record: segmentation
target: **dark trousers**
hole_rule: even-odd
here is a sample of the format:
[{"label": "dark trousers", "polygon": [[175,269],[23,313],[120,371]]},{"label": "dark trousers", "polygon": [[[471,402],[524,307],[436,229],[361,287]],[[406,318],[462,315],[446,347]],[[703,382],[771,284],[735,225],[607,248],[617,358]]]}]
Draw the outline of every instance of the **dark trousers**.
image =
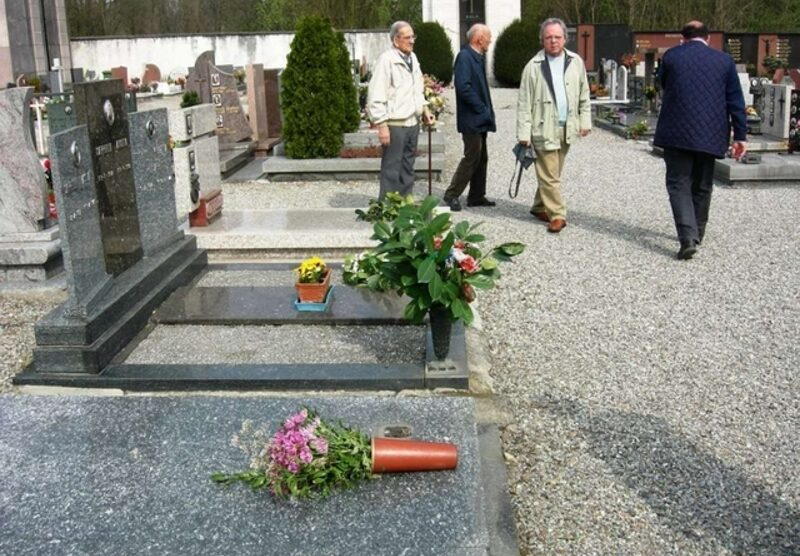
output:
[{"label": "dark trousers", "polygon": [[672,148],[664,148],[664,157],[666,168],[666,186],[669,197],[679,241],[683,245],[702,241],[708,219],[712,192],[715,157],[709,154]]},{"label": "dark trousers", "polygon": [[389,126],[390,136],[390,145],[383,148],[380,175],[380,181],[379,200],[383,200],[387,192],[396,192],[404,196],[413,194],[414,178],[414,167],[419,134],[419,125],[405,127]]},{"label": "dark trousers", "polygon": [[472,134],[462,134],[464,146],[464,154],[451,180],[451,184],[444,194],[445,199],[449,200],[458,198],[469,184],[467,203],[480,202],[485,196],[488,159],[487,144],[487,132]]}]

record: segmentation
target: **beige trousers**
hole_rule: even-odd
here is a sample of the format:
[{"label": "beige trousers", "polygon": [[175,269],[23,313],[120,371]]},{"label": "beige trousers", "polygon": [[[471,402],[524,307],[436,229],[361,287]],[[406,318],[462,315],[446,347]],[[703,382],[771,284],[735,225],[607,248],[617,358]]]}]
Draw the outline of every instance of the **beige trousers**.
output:
[{"label": "beige trousers", "polygon": [[538,186],[531,212],[546,212],[550,219],[566,219],[566,207],[561,195],[561,177],[569,147],[562,135],[560,150],[547,151],[536,149],[537,156],[535,164]]}]

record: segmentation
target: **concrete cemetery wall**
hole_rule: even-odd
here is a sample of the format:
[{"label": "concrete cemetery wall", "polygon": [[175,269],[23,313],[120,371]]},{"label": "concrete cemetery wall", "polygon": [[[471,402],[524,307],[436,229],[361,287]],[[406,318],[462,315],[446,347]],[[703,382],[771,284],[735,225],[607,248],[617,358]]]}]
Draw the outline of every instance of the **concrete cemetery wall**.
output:
[{"label": "concrete cemetery wall", "polygon": [[[262,64],[265,69],[285,67],[294,33],[260,33],[256,34],[186,35],[143,37],[87,38],[71,40],[73,66],[93,71],[98,75],[116,66],[127,66],[130,77],[142,77],[147,63],[158,65],[163,76],[173,74],[186,75],[189,67],[193,66],[197,57],[204,51],[214,50],[217,65],[244,66],[248,64]],[[355,31],[344,33],[352,55],[359,60],[365,57],[369,64],[390,45],[386,30],[371,31]]]}]

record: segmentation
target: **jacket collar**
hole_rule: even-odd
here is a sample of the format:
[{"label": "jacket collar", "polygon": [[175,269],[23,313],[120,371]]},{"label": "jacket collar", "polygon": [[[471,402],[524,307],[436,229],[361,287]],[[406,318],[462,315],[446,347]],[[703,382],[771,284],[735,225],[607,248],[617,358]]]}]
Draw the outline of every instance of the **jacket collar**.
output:
[{"label": "jacket collar", "polygon": [[[533,61],[541,63],[546,59],[546,55],[544,49],[542,49],[533,57]],[[565,48],[564,52],[567,58],[569,59],[577,57],[577,54]]]}]

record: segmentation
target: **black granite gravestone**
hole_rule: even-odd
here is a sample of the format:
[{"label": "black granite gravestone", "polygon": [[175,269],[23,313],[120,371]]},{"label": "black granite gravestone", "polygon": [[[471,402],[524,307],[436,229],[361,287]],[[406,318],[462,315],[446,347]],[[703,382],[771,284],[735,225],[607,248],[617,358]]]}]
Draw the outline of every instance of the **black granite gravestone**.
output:
[{"label": "black granite gravestone", "polygon": [[91,148],[91,157],[100,216],[100,224],[107,272],[116,276],[129,268],[142,257],[142,247],[134,182],[125,95],[122,79],[76,84],[74,88],[74,102],[77,121],[87,126]]},{"label": "black granite gravestone", "polygon": [[84,316],[92,311],[98,299],[110,286],[111,280],[104,263],[104,252],[100,222],[99,205],[96,192],[90,144],[86,126],[79,126],[52,136],[50,145],[53,173],[53,182],[61,225],[60,234],[69,294],[65,313],[74,316]]}]

